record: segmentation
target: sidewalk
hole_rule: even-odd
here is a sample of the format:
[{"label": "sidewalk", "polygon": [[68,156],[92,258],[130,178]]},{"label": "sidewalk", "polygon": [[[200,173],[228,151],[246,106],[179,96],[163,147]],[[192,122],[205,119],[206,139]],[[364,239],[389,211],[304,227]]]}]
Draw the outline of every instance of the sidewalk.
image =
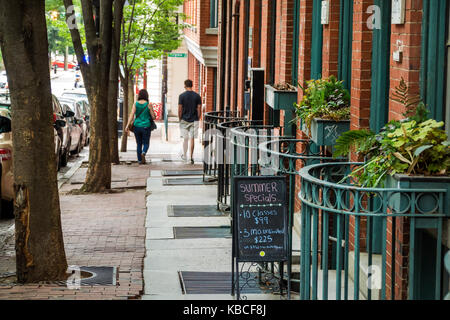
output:
[{"label": "sidewalk", "polygon": [[[15,261],[14,236],[0,244],[0,255],[2,259],[0,266],[2,273],[9,272],[9,277],[0,277],[0,299],[56,299],[60,300],[71,299],[139,299],[144,292],[143,271],[144,258],[146,254],[145,243],[146,231],[145,227],[146,215],[146,187],[151,169],[174,169],[193,168],[191,164],[185,164],[176,159],[181,146],[177,141],[178,124],[170,124],[172,142],[167,142],[162,137],[162,124],[152,138],[150,150],[147,159],[153,163],[145,165],[137,165],[134,137],[128,138],[128,152],[120,154],[122,165],[112,165],[112,189],[117,191],[113,193],[78,195],[69,194],[71,190],[80,188],[86,175],[87,164],[78,159],[79,166],[68,172],[60,185],[60,206],[66,256],[69,266],[106,267],[116,267],[116,285],[83,285],[77,290],[67,288],[66,283],[20,285],[15,283]],[[201,157],[201,148],[198,143],[195,158]],[[166,201],[163,196],[160,201]]]},{"label": "sidewalk", "polygon": [[[119,185],[118,193],[79,195],[68,195],[67,191],[81,187],[79,177],[85,173],[85,168],[80,168],[60,189],[60,203],[65,249],[67,260],[69,266],[81,266],[116,267],[116,286],[99,285],[87,286],[82,285],[79,290],[71,290],[64,284],[43,284],[21,285],[4,284],[0,285],[0,299],[128,299],[140,298],[143,288],[142,270],[145,251],[145,180],[148,175],[148,166],[141,166],[135,165],[112,166],[113,176],[126,177],[127,186]],[[7,249],[11,252],[14,248],[14,239]],[[133,189],[126,189],[131,185]]]}]

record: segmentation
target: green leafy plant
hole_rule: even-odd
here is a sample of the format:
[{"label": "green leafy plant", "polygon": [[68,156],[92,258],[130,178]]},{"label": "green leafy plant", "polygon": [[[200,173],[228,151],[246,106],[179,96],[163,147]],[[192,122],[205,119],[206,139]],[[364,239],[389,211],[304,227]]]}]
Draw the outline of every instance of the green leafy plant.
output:
[{"label": "green leafy plant", "polygon": [[360,186],[371,187],[383,186],[386,175],[402,174],[433,175],[447,175],[450,170],[450,148],[445,131],[441,129],[445,123],[428,118],[428,112],[424,104],[416,96],[412,96],[403,79],[393,95],[393,100],[403,104],[406,110],[404,116],[409,116],[405,119],[400,121],[395,120],[390,122],[377,134],[368,130],[347,131],[337,139],[334,155],[336,157],[346,155],[353,150],[366,157],[366,163],[352,172],[350,176],[354,178]]},{"label": "green leafy plant", "polygon": [[298,104],[295,104],[297,117],[295,121],[303,120],[310,132],[311,123],[314,118],[318,118],[337,121],[344,120],[348,120],[350,117],[350,93],[344,88],[343,81],[339,81],[333,76],[330,77],[317,80],[313,80],[307,81],[307,87],[305,90],[299,83],[298,85],[304,93],[302,101]]}]

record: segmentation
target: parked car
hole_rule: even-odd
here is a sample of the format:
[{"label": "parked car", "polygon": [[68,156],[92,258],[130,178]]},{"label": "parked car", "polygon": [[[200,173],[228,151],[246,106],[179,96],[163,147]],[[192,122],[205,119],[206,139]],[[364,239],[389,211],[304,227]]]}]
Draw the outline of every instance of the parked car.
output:
[{"label": "parked car", "polygon": [[82,99],[88,102],[88,97],[85,89],[84,88],[80,88],[76,89],[75,88],[71,90],[65,90],[61,95],[61,97],[67,98],[78,99]]},{"label": "parked car", "polygon": [[66,117],[73,117],[74,113],[69,110],[68,114],[63,110],[59,101],[56,96],[52,95],[53,113],[54,126],[56,130],[61,141],[60,160],[60,166],[64,168],[67,164],[70,156],[70,150],[72,143],[71,139],[70,126],[67,125]]},{"label": "parked car", "polygon": [[8,81],[6,71],[1,71],[0,74],[0,87],[1,89],[5,89],[8,88]]},{"label": "parked car", "polygon": [[86,100],[74,97],[60,96],[59,100],[63,103],[62,101],[70,106],[71,110],[75,112],[75,117],[83,122],[82,126],[83,132],[83,139],[84,143],[83,146],[89,145],[90,139],[90,108],[89,104]]},{"label": "parked car", "polygon": [[[56,60],[58,61],[53,61],[52,63],[52,67],[56,65],[57,67],[62,69],[63,71],[64,69],[64,62],[62,61],[60,61]],[[69,62],[68,63],[68,69],[72,69],[76,67],[76,64]]]},{"label": "parked car", "polygon": [[1,206],[0,217],[11,218],[14,216],[13,206],[14,192],[14,180],[12,158],[12,143],[11,120],[10,104],[4,101],[0,101],[0,163],[1,171],[0,169],[1,179]]},{"label": "parked car", "polygon": [[71,99],[81,103],[80,104],[81,110],[83,117],[82,117],[85,122],[87,126],[88,135],[86,136],[87,138],[85,145],[85,146],[89,145],[90,139],[90,121],[91,109],[86,92],[84,89],[75,89],[71,90],[68,90],[64,91],[60,97],[60,99]]},{"label": "parked car", "polygon": [[71,145],[70,151],[74,151],[74,154],[79,154],[79,153],[86,143],[88,132],[87,124],[83,119],[83,115],[81,109],[82,101],[77,101],[70,99],[66,99],[60,98],[59,101],[61,104],[64,112],[66,115],[68,111],[72,111],[75,115],[72,117],[66,117],[68,125],[70,126],[72,147]]}]

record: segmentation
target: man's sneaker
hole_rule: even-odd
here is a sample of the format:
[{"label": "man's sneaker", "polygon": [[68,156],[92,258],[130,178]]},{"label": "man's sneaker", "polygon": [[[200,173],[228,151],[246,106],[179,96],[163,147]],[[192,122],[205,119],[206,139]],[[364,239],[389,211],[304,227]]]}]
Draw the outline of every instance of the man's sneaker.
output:
[{"label": "man's sneaker", "polygon": [[141,163],[144,164],[146,163],[145,154],[146,153],[142,153],[141,157],[142,159]]}]

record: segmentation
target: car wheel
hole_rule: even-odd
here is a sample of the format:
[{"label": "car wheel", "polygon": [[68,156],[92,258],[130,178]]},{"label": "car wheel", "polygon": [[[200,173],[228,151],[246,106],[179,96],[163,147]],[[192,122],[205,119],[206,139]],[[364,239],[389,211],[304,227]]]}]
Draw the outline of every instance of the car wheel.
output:
[{"label": "car wheel", "polygon": [[2,218],[6,218],[9,219],[14,218],[14,208],[13,201],[7,201],[2,199],[1,202],[1,210],[0,215]]},{"label": "car wheel", "polygon": [[61,152],[59,148],[57,155],[56,153],[56,167],[57,173],[60,169],[60,161],[61,163],[60,159],[61,161],[60,156],[60,152]]},{"label": "car wheel", "polygon": [[63,167],[67,166],[67,164],[69,160],[70,152],[69,147],[70,149],[70,143],[71,143],[69,140],[68,146],[65,150],[65,151],[61,158],[61,167]]}]

